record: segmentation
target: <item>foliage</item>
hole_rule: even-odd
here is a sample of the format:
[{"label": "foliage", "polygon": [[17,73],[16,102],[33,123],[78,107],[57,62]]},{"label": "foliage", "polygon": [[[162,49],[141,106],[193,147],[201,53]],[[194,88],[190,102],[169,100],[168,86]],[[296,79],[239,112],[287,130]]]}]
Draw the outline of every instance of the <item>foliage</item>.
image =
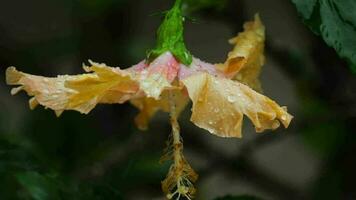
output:
[{"label": "foliage", "polygon": [[0,139],[0,161],[0,177],[3,177],[2,181],[5,185],[0,188],[0,192],[2,199],[11,199],[16,197],[16,199],[52,200],[71,199],[85,200],[88,199],[122,199],[120,192],[106,184],[91,182],[81,182],[60,173],[56,169],[51,169],[50,172],[42,172],[47,168],[37,159],[32,154],[30,149],[20,145],[13,144],[5,139]]},{"label": "foliage", "polygon": [[54,200],[59,199],[58,190],[57,190],[55,181],[48,175],[47,176],[43,176],[36,172],[32,171],[29,171],[25,172],[21,172],[16,174],[16,177],[23,187],[27,189],[27,190],[34,199],[39,200],[53,199]]},{"label": "foliage", "polygon": [[342,1],[334,0],[292,0],[301,16],[303,17],[304,21],[314,33],[321,36],[327,44],[336,50],[340,57],[345,58],[349,63],[351,69],[356,73],[356,13],[354,12],[356,9],[356,1],[352,0],[346,0]]},{"label": "foliage", "polygon": [[[57,118],[49,111],[40,108],[30,112],[24,103],[24,98],[13,98],[8,94],[9,88],[1,85],[0,136],[0,200],[15,199],[89,199],[123,199],[137,193],[150,194],[155,197],[161,194],[158,183],[163,179],[169,165],[160,165],[158,161],[163,141],[161,133],[167,131],[164,123],[156,123],[150,133],[138,134],[131,121],[136,112],[128,106],[112,106],[108,109],[99,109],[89,116],[84,117],[75,113],[68,112],[61,118]],[[291,110],[298,115],[296,123],[292,124],[292,131],[287,133],[259,135],[251,147],[256,150],[278,144],[279,140],[291,137],[302,138],[306,149],[311,148],[322,156],[321,166],[311,183],[305,186],[308,198],[298,199],[354,199],[355,161],[354,157],[356,137],[354,133],[355,111],[355,82],[351,82],[348,74],[337,68],[329,69],[341,63],[335,61],[334,57],[326,56],[319,58],[311,57],[316,66],[305,65],[311,50],[302,53],[295,49],[276,48],[272,45],[268,50],[269,61],[291,61],[277,65],[289,76],[288,80],[299,89],[298,99],[303,98],[309,101],[304,103],[297,100],[303,110]],[[56,74],[59,70],[66,71],[74,63],[90,58],[101,60],[110,59],[110,63],[119,63],[123,66],[137,60],[126,53],[134,44],[150,44],[150,40],[138,38],[137,33],[142,30],[132,26],[150,13],[132,14],[139,2],[123,0],[87,1],[83,0],[77,1],[66,0],[69,10],[73,10],[73,26],[72,33],[57,37],[45,37],[37,42],[28,38],[18,40],[9,27],[1,22],[0,60],[3,67],[11,65],[24,66],[31,72]],[[290,192],[279,185],[265,180],[279,179],[269,172],[252,173],[255,166],[247,165],[250,174],[230,163],[253,163],[234,156],[222,157],[213,147],[206,138],[202,140],[189,125],[185,125],[189,156],[208,163],[202,170],[207,175],[216,170],[224,170],[241,181],[257,183],[255,187],[277,195],[282,194],[290,195],[286,199],[304,191]],[[326,24],[335,38],[335,27],[340,25],[338,38],[341,42],[347,32],[342,31],[346,27],[355,27],[354,1],[293,0],[305,22],[314,33],[322,36],[321,24]],[[207,9],[217,9],[228,19],[234,22],[237,20],[227,15],[224,6],[228,0],[185,0],[190,10]],[[256,199],[250,196],[225,196],[214,200]],[[56,24],[51,31],[66,33],[67,28],[60,24]],[[324,17],[333,17],[330,22],[321,21],[321,2],[324,2]],[[46,5],[36,3],[32,4],[45,12],[52,12]],[[244,14],[231,7],[234,16],[247,18],[251,17]],[[89,169],[99,169],[97,177],[84,173]],[[318,53],[326,50],[326,44],[318,42]],[[26,12],[14,12],[17,18],[26,17]],[[25,19],[23,23],[30,31],[34,29]],[[22,32],[21,23],[15,24],[10,24]],[[11,10],[7,4],[10,0],[1,5],[3,9]],[[42,29],[38,34],[42,36],[51,33]],[[317,59],[330,63],[330,66],[321,65]],[[3,20],[10,20],[10,15],[3,13]],[[139,142],[133,142],[131,137],[136,135]],[[285,55],[281,60],[276,49]],[[252,152],[244,151],[244,156],[250,156]],[[146,46],[138,48],[144,52]],[[79,67],[70,69],[74,73]],[[212,183],[211,187],[222,187]],[[237,22],[230,27],[240,26]],[[290,189],[293,185],[285,184]],[[15,123],[16,129],[11,128]]]}]

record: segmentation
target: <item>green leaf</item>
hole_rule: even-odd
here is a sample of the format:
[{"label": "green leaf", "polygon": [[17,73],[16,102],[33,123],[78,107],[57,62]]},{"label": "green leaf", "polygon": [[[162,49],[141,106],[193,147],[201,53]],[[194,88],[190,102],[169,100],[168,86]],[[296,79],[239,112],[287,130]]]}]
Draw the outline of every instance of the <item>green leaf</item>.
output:
[{"label": "green leaf", "polygon": [[[25,149],[24,144],[19,145],[9,141],[8,139],[0,138],[0,177],[4,174],[8,173],[9,171],[24,170],[29,170],[37,167],[38,165],[38,160],[31,154],[31,150],[30,148],[26,148]],[[16,138],[16,140],[22,139],[23,139],[22,143],[26,143],[25,139],[21,137],[22,138]],[[15,140],[14,138],[13,136],[12,140]]]},{"label": "green leaf", "polygon": [[[353,65],[356,65],[356,27],[349,23],[344,19],[340,17],[343,10],[338,9],[338,5],[331,0],[321,0],[321,4],[320,11],[322,22],[321,27],[321,31],[323,38],[329,46],[332,46],[338,53],[340,57],[345,58]],[[354,6],[352,14],[356,9],[356,4],[352,5],[350,2],[350,6]],[[343,2],[352,1],[350,0],[344,0]]]},{"label": "green leaf", "polygon": [[26,172],[21,172],[16,174],[16,177],[18,181],[28,192],[33,199],[38,200],[55,200],[59,199],[58,192],[56,185],[56,183],[50,178],[46,176],[44,176],[36,172],[30,171]]},{"label": "green leaf", "polygon": [[356,16],[355,11],[356,5],[356,1],[352,0],[346,0],[340,1],[340,0],[334,2],[338,9],[341,16],[346,22],[351,23],[355,28],[356,26]]},{"label": "green leaf", "polygon": [[182,15],[181,7],[182,5],[182,0],[176,0],[176,1],[172,9],[167,12],[164,19],[157,32],[157,41],[156,48],[148,52],[148,58],[151,62],[155,58],[168,51],[170,51],[179,61],[188,66],[192,63],[192,56],[185,46],[183,33],[184,31],[183,23],[185,18]]},{"label": "green leaf", "polygon": [[91,182],[80,183],[70,178],[64,176],[54,175],[48,175],[50,174],[43,175],[37,172],[33,171],[27,171],[25,172],[19,172],[15,175],[17,180],[28,193],[31,198],[37,200],[51,200],[68,199],[87,200],[110,199],[114,199],[121,200],[122,198],[121,193],[114,188],[107,184],[96,182],[91,183]]},{"label": "green leaf", "polygon": [[303,17],[304,21],[312,30],[315,34],[320,34],[327,44],[335,49],[339,56],[347,60],[353,72],[356,72],[356,1],[354,0],[307,0],[309,1],[301,0],[292,0],[301,16]]},{"label": "green leaf", "polygon": [[257,197],[248,195],[244,195],[234,196],[228,195],[228,196],[217,198],[213,200],[262,200],[262,199]]},{"label": "green leaf", "polygon": [[292,0],[292,2],[296,5],[298,12],[302,15],[304,19],[309,19],[311,16],[313,12],[315,6],[317,2],[317,0]]}]

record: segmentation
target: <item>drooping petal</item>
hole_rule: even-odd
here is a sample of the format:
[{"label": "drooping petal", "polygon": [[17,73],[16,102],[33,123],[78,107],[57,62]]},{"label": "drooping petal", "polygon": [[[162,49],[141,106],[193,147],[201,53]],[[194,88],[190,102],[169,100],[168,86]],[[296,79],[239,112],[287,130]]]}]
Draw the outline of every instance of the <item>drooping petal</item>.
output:
[{"label": "drooping petal", "polygon": [[261,132],[267,129],[276,129],[280,125],[279,121],[287,128],[292,118],[291,114],[288,114],[285,108],[281,107],[276,103],[267,97],[256,92],[244,84],[224,78],[212,76],[206,73],[201,73],[196,75],[191,76],[186,79],[182,80],[188,91],[190,97],[193,102],[192,113],[191,120],[198,126],[207,130],[213,134],[223,137],[241,137],[241,130],[243,118],[245,114],[253,123],[257,132]]},{"label": "drooping petal", "polygon": [[102,64],[91,62],[92,66],[83,68],[88,72],[94,72],[80,75],[66,75],[54,77],[47,77],[31,75],[18,71],[13,67],[9,67],[6,72],[7,85],[21,85],[16,89],[12,89],[12,94],[14,94],[21,90],[25,90],[29,96],[33,96],[29,102],[31,108],[33,109],[36,105],[40,104],[55,111],[58,116],[65,110],[75,110],[83,113],[87,113],[95,107],[99,103],[122,103],[126,101],[132,96],[136,94],[138,90],[138,84],[131,77],[130,73],[118,68],[112,68]]},{"label": "drooping petal", "polygon": [[[153,117],[155,113],[159,111],[170,112],[170,105],[169,101],[173,101],[176,106],[176,109],[177,115],[182,112],[188,103],[189,101],[188,95],[183,92],[181,87],[176,89],[168,90],[164,90],[160,98],[160,99],[157,100],[153,98],[149,97],[144,97],[132,99],[130,102],[141,111],[139,113],[135,118],[135,122],[138,128],[142,130],[146,130],[148,127],[149,120]],[[169,94],[169,92],[173,93],[173,97],[172,100]]]},{"label": "drooping petal", "polygon": [[137,75],[135,78],[140,84],[140,89],[144,91],[147,96],[158,100],[161,94],[164,89],[172,87],[171,82],[176,78],[179,68],[179,64],[172,54],[170,52],[166,52],[155,59],[149,66],[145,67],[134,67],[132,70],[136,71]]},{"label": "drooping petal", "polygon": [[265,28],[262,23],[258,15],[256,13],[254,21],[248,22],[244,24],[244,31],[240,33],[236,37],[231,39],[229,42],[234,45],[234,49],[230,52],[229,51],[228,57],[224,64],[216,66],[224,71],[226,75],[243,83],[248,85],[254,89],[261,90],[261,87],[258,78],[261,68],[265,61],[264,52]]},{"label": "drooping petal", "polygon": [[15,67],[9,67],[6,71],[6,78],[7,84],[12,85],[21,85],[11,90],[12,96],[22,90],[26,91],[28,95],[33,96],[29,101],[30,107],[32,110],[39,104],[52,109],[60,111],[65,109],[68,99],[69,95],[76,92],[64,86],[66,81],[70,79],[75,79],[84,78],[84,75],[72,76],[59,76],[55,78],[50,78],[39,76],[32,75],[17,71]]},{"label": "drooping petal", "polygon": [[65,86],[76,91],[76,94],[70,96],[68,104],[68,108],[74,108],[80,112],[87,113],[94,108],[97,103],[105,103],[109,104],[118,103],[123,103],[130,99],[132,96],[136,95],[139,89],[138,83],[133,79],[130,73],[126,71],[119,68],[108,67],[104,64],[95,63],[90,61],[91,67],[84,67],[86,72],[93,72],[94,77],[81,79],[76,79],[70,80],[66,82]]}]

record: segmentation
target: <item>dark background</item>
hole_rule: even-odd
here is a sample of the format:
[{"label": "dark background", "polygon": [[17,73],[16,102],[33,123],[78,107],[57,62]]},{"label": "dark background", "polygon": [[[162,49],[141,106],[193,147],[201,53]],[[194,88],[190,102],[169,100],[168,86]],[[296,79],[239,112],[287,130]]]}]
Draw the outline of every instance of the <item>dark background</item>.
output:
[{"label": "dark background", "polygon": [[[167,114],[160,113],[151,121],[149,131],[141,132],[135,127],[133,119],[138,111],[129,104],[119,105],[98,105],[88,116],[67,110],[59,119],[49,110],[39,107],[31,112],[28,107],[28,98],[23,92],[16,96],[10,96],[10,87],[5,85],[5,68],[14,65],[21,71],[48,76],[60,74],[74,74],[83,72],[81,65],[89,59],[124,68],[128,67],[144,59],[146,50],[155,45],[155,31],[160,23],[162,12],[170,7],[173,1],[163,0],[26,0],[1,1],[0,12],[0,64],[1,68],[0,97],[0,199],[105,199],[163,199],[159,182],[164,179],[169,165],[158,163],[170,131]],[[267,29],[266,53],[267,63],[264,67],[261,77],[264,93],[282,105],[287,105],[291,114],[295,117],[289,128],[256,135],[250,122],[245,120],[243,139],[230,139],[218,138],[195,126],[189,121],[190,109],[186,110],[180,118],[186,157],[199,174],[197,199],[212,199],[223,196],[249,194],[265,199],[356,199],[355,183],[356,177],[356,140],[355,133],[356,111],[356,80],[344,61],[339,58],[333,49],[329,47],[303,24],[291,2],[284,0],[244,0],[208,1],[200,0],[192,3],[188,10],[185,32],[186,44],[195,56],[210,62],[222,62],[231,48],[226,41],[242,29],[243,22],[251,19],[258,11]]]}]

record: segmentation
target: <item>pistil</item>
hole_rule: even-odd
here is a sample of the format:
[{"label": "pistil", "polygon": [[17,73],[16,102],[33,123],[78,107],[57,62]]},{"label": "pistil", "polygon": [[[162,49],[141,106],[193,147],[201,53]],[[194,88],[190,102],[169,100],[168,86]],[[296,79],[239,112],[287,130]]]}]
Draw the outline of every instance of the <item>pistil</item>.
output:
[{"label": "pistil", "polygon": [[179,200],[181,196],[190,200],[194,196],[195,190],[193,183],[197,180],[198,176],[195,172],[190,166],[186,160],[183,154],[183,146],[182,139],[180,133],[180,129],[177,117],[178,119],[175,102],[173,101],[174,97],[174,93],[170,91],[170,119],[172,130],[171,140],[168,141],[168,145],[165,153],[162,158],[163,160],[172,159],[173,163],[170,168],[168,174],[166,178],[162,183],[162,187],[163,191],[167,194],[167,199],[172,199]]}]

